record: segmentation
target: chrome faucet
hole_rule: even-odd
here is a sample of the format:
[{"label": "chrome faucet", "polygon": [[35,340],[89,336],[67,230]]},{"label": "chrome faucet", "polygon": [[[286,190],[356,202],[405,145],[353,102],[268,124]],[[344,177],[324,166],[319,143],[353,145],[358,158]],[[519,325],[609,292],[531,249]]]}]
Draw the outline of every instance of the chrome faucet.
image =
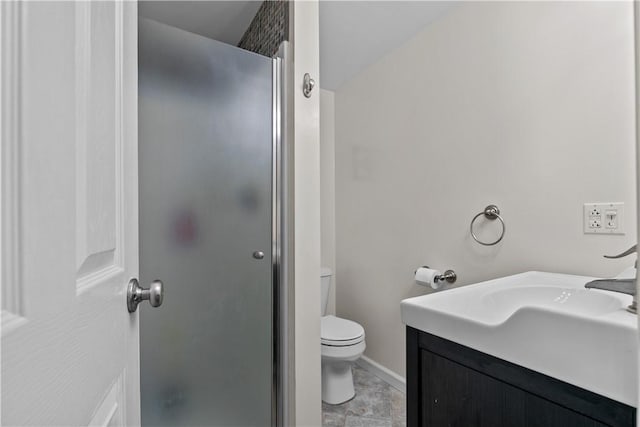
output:
[{"label": "chrome faucet", "polygon": [[[623,252],[617,255],[612,256],[610,255],[604,255],[604,258],[613,259],[615,259],[622,258],[637,252],[637,244],[635,245]],[[637,261],[636,259],[635,266],[637,269]]]},{"label": "chrome faucet", "polygon": [[[631,279],[601,279],[592,281],[585,284],[585,288],[589,288],[613,291],[628,294],[633,296],[633,303],[627,307],[627,311],[637,314],[637,297],[636,278]],[[622,258],[637,252],[637,244],[619,254],[612,256],[608,255],[604,255],[605,258],[612,259]],[[637,259],[635,265],[637,270]]]}]

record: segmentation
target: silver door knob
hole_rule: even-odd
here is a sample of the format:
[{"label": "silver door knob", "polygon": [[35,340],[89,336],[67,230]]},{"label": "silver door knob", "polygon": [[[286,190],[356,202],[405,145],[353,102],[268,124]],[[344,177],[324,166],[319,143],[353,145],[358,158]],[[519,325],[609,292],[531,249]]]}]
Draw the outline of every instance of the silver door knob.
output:
[{"label": "silver door knob", "polygon": [[129,312],[132,313],[136,311],[139,304],[147,299],[152,307],[157,307],[161,305],[163,301],[163,283],[159,280],[154,280],[148,289],[142,288],[139,284],[138,279],[132,278],[129,283],[127,289],[127,307]]}]

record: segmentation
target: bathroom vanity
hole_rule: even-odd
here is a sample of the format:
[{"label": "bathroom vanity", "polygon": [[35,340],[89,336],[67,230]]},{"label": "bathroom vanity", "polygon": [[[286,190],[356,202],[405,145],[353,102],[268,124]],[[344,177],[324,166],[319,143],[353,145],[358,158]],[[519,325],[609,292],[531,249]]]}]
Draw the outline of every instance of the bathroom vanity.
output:
[{"label": "bathroom vanity", "polygon": [[407,327],[407,420],[409,426],[509,427],[514,426],[635,426],[637,390],[637,317],[625,310],[632,298],[627,295],[583,288],[593,278],[538,272],[529,272],[402,301],[402,318]]},{"label": "bathroom vanity", "polygon": [[465,427],[584,426],[594,427],[598,426],[635,426],[635,408],[514,364],[407,326],[407,426],[412,427],[424,426],[433,427],[456,426]]}]

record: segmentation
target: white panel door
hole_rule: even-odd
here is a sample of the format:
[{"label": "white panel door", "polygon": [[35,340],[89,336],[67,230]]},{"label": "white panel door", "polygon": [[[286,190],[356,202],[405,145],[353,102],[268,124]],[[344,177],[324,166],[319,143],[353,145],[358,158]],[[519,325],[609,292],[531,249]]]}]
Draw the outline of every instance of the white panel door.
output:
[{"label": "white panel door", "polygon": [[134,2],[5,2],[1,2],[1,124],[2,130],[1,175],[2,395],[2,425],[95,425],[110,426],[139,424],[138,313],[128,314],[125,297],[127,281],[138,274],[137,183],[137,8]]}]

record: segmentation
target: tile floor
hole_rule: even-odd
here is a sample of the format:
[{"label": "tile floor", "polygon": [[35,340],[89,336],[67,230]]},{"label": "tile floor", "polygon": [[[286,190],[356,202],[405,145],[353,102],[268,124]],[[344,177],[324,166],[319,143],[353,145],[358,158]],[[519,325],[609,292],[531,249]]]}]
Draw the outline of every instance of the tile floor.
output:
[{"label": "tile floor", "polygon": [[404,394],[372,374],[354,364],[353,371],[356,396],[351,400],[340,405],[330,405],[322,402],[322,417],[323,427],[406,427],[406,400]]}]

